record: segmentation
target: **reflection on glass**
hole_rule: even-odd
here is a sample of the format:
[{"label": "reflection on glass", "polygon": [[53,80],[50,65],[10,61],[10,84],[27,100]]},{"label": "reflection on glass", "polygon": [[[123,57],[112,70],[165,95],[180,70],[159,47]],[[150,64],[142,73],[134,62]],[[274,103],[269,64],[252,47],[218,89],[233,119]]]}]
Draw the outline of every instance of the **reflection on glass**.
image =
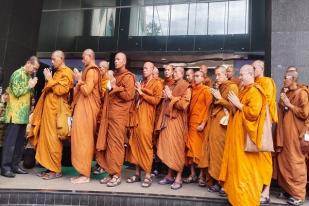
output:
[{"label": "reflection on glass", "polygon": [[188,13],[189,5],[187,4],[174,4],[176,5],[171,5],[171,14],[170,31],[170,35],[187,35],[188,27]]},{"label": "reflection on glass", "polygon": [[248,33],[247,21],[247,15],[248,17],[247,8],[247,0],[241,0],[239,1],[230,1],[229,4],[229,10],[228,29],[228,34],[241,34]]},{"label": "reflection on glass", "polygon": [[208,3],[192,3],[191,5],[190,3],[189,14],[189,27],[188,34],[191,35],[207,35],[207,29],[208,7]]},{"label": "reflection on glass", "polygon": [[167,36],[169,31],[169,5],[165,5],[163,6],[154,6],[154,11],[153,28],[152,35],[157,36]]},{"label": "reflection on glass", "polygon": [[113,8],[106,8],[104,9],[96,9],[92,10],[91,25],[91,36],[113,36],[114,32],[115,22],[115,14],[116,10]]},{"label": "reflection on glass", "polygon": [[151,36],[153,31],[153,6],[148,6],[146,7],[142,7],[140,8],[139,17],[139,31],[138,36]]},{"label": "reflection on glass", "polygon": [[213,35],[218,34],[216,35],[226,34],[226,22],[227,6],[227,2],[211,2],[213,3],[209,3],[209,16],[208,33],[209,35]]}]

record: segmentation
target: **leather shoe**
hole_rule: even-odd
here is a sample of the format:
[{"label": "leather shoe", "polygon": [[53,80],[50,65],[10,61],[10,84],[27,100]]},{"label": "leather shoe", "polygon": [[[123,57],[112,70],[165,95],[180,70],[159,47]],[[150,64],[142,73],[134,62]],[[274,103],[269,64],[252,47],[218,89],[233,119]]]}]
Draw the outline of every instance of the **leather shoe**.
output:
[{"label": "leather shoe", "polygon": [[13,171],[14,173],[19,174],[28,174],[28,172],[27,172],[21,168],[19,166],[18,168],[14,168]]},{"label": "leather shoe", "polygon": [[1,171],[1,175],[5,177],[12,178],[16,177],[15,176],[15,174],[11,171],[7,170],[5,171]]}]

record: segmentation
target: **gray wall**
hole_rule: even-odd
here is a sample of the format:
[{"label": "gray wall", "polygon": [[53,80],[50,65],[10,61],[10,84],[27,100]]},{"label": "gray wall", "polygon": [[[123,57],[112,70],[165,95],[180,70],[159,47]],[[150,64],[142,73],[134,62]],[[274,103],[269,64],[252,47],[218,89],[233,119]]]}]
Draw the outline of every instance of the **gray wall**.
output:
[{"label": "gray wall", "polygon": [[272,21],[271,28],[271,70],[272,76],[275,80],[279,89],[282,87],[283,76],[287,67],[292,65],[297,67],[299,70],[300,77],[299,81],[308,84],[309,82],[309,9],[309,0],[271,0],[272,5],[271,14]]}]

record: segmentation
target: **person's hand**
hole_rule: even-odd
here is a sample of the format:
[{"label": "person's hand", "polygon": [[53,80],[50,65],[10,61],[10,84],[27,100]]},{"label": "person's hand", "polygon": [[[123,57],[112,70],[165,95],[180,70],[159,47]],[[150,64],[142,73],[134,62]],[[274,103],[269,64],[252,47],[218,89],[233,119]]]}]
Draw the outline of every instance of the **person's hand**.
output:
[{"label": "person's hand", "polygon": [[286,95],[285,93],[281,93],[280,96],[281,99],[284,104],[288,107],[292,106],[291,105],[291,103],[289,99]]},{"label": "person's hand", "polygon": [[78,69],[74,68],[73,73],[74,71],[74,77],[75,81],[79,81],[78,82],[81,80],[82,72],[78,71]]},{"label": "person's hand", "polygon": [[231,91],[230,91],[228,95],[228,100],[236,107],[241,110],[243,105],[241,103],[239,99],[235,93]]},{"label": "person's hand", "polygon": [[167,86],[165,86],[164,90],[164,94],[165,94],[167,98],[171,99],[173,96],[172,97],[172,92],[170,88]]},{"label": "person's hand", "polygon": [[205,123],[201,123],[197,128],[197,131],[201,132],[201,130],[202,132],[205,126]]},{"label": "person's hand", "polygon": [[43,72],[45,78],[48,82],[51,78],[52,80],[52,72],[47,68],[45,68]]},{"label": "person's hand", "polygon": [[215,89],[211,88],[211,92],[214,97],[218,100],[220,100],[222,97],[220,91],[217,89]]},{"label": "person's hand", "polygon": [[29,79],[28,84],[30,88],[34,88],[38,81],[38,78],[36,77]]},{"label": "person's hand", "polygon": [[135,84],[135,88],[139,94],[140,95],[144,94],[143,93],[141,89],[141,85],[140,82],[136,82]]}]

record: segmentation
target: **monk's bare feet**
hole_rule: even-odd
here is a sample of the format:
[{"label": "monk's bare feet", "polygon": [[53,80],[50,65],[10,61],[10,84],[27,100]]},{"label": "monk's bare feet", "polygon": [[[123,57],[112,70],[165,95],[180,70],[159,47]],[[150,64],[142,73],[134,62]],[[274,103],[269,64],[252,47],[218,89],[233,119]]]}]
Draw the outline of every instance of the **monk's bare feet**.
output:
[{"label": "monk's bare feet", "polygon": [[71,183],[75,184],[79,184],[88,183],[90,182],[90,178],[85,176],[80,176],[78,177],[74,178],[76,179],[71,179]]}]

